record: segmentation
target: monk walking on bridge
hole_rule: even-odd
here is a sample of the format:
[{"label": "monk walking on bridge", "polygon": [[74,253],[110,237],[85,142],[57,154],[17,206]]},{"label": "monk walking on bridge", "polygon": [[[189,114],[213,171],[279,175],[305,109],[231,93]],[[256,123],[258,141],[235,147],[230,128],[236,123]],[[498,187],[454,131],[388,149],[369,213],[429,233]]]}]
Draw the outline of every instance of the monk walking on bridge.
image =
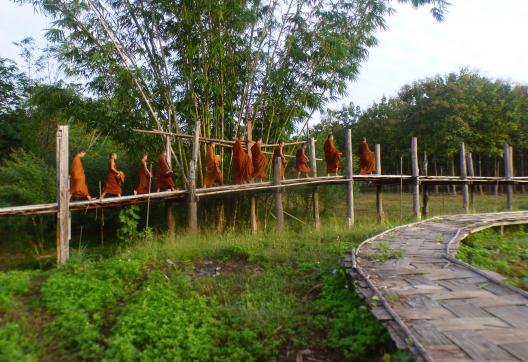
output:
[{"label": "monk walking on bridge", "polygon": [[310,169],[308,165],[309,163],[309,158],[306,156],[305,151],[307,147],[307,143],[303,143],[296,153],[296,162],[297,174],[297,178],[301,178],[300,177],[303,172],[307,178],[311,170]]},{"label": "monk walking on bridge", "polygon": [[157,188],[157,192],[164,191],[168,190],[173,191],[175,190],[175,184],[173,178],[173,172],[169,165],[167,158],[168,157],[166,149],[163,149],[160,156],[158,163],[157,179],[156,180]]},{"label": "monk walking on bridge", "polygon": [[253,165],[249,156],[243,149],[244,137],[243,135],[239,135],[236,141],[233,146],[232,160],[233,166],[232,165],[233,178],[234,182],[238,185],[248,183],[253,173]]},{"label": "monk walking on bridge", "polygon": [[363,138],[362,142],[359,147],[360,163],[360,175],[365,175],[372,174],[375,170],[376,166],[375,165],[375,158],[374,154],[370,149],[367,142],[366,138]]},{"label": "monk walking on bridge", "polygon": [[283,153],[284,142],[281,140],[279,140],[278,145],[275,147],[272,159],[273,159],[273,172],[275,172],[275,168],[274,165],[276,161],[276,159],[280,159],[281,161],[280,174],[281,181],[285,179],[285,173],[287,162],[287,161]]},{"label": "monk walking on bridge", "polygon": [[332,134],[329,134],[325,143],[324,146],[325,157],[327,166],[327,173],[329,177],[333,172],[337,177],[340,167],[340,160],[342,153],[337,150],[334,144],[334,138]]},{"label": "monk walking on bridge", "polygon": [[215,148],[216,142],[211,142],[208,147],[207,150],[205,162],[206,162],[206,173],[204,183],[205,188],[212,186],[217,185],[223,185],[223,174],[221,170],[220,163],[220,155],[215,155]]},{"label": "monk walking on bridge", "polygon": [[116,161],[118,157],[117,153],[113,152],[110,156],[110,159],[108,163],[108,171],[107,178],[104,189],[100,197],[102,200],[106,194],[118,195],[116,196],[121,197],[122,192],[122,188],[121,186],[124,181],[124,173],[118,169]]},{"label": "monk walking on bridge", "polygon": [[148,168],[147,163],[148,155],[144,154],[141,159],[140,164],[139,179],[139,183],[138,187],[134,190],[134,195],[141,194],[145,194],[150,193],[150,180],[152,176],[152,175]]},{"label": "monk walking on bridge", "polygon": [[89,193],[86,183],[86,179],[83,165],[81,160],[86,154],[85,150],[80,150],[74,158],[72,162],[70,180],[70,185],[69,198],[73,197],[86,198],[90,201],[92,201],[92,198]]},{"label": "monk walking on bridge", "polygon": [[253,172],[252,177],[256,180],[262,181],[266,174],[266,169],[268,164],[268,160],[261,150],[262,140],[260,137],[251,148],[253,168]]}]

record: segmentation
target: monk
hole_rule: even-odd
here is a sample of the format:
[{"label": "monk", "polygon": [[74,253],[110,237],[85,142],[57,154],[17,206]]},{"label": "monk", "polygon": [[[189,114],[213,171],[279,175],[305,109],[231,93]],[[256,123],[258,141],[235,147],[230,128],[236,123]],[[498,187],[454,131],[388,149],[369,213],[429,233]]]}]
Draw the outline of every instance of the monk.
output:
[{"label": "monk", "polygon": [[[278,146],[276,146],[274,150],[272,160],[273,158],[273,166],[275,163],[277,158],[281,160],[280,175],[281,179],[284,180],[285,178],[285,173],[287,162],[287,161],[283,153],[284,141],[280,140],[279,139]],[[275,167],[273,167],[273,172],[275,169]]]},{"label": "monk", "polygon": [[108,171],[106,183],[100,198],[103,199],[107,193],[108,194],[116,195],[121,198],[122,190],[122,184],[124,181],[124,173],[119,170],[116,162],[118,158],[117,153],[113,152],[110,155],[110,159],[108,163]]},{"label": "monk", "polygon": [[253,168],[253,172],[252,177],[261,183],[266,174],[266,169],[268,164],[268,160],[261,150],[262,140],[260,137],[255,144],[251,148]]},{"label": "monk", "polygon": [[236,184],[243,184],[248,183],[253,173],[253,165],[249,156],[243,149],[244,137],[243,135],[239,135],[236,141],[233,146],[232,160],[233,166],[232,170],[233,174],[233,179]]},{"label": "monk", "polygon": [[163,149],[160,155],[158,166],[157,177],[156,181],[157,187],[157,192],[164,191],[168,190],[173,191],[175,190],[175,184],[173,178],[173,172],[169,166],[167,158],[167,153],[165,149]]},{"label": "monk", "polygon": [[215,148],[216,144],[215,142],[211,142],[207,150],[205,162],[206,162],[206,173],[204,183],[205,188],[212,186],[217,185],[223,185],[223,174],[221,170],[220,163],[220,156],[215,154]]},{"label": "monk", "polygon": [[337,177],[340,166],[340,160],[342,153],[337,150],[334,144],[334,138],[332,134],[329,134],[325,143],[324,146],[325,157],[327,166],[327,173],[329,177],[333,172]]},{"label": "monk", "polygon": [[360,163],[360,174],[363,175],[371,174],[375,172],[375,158],[374,154],[370,149],[367,142],[366,138],[363,138],[362,142],[359,147]]},{"label": "monk", "polygon": [[148,168],[147,163],[148,155],[144,153],[140,161],[139,180],[139,184],[134,191],[134,195],[141,194],[145,194],[150,193],[150,180],[152,175]]},{"label": "monk", "polygon": [[303,143],[296,153],[296,162],[297,174],[297,178],[301,178],[300,177],[303,172],[307,178],[311,170],[310,169],[308,165],[309,163],[309,158],[306,156],[305,151],[307,147],[307,143]]},{"label": "monk", "polygon": [[90,195],[86,183],[86,179],[83,165],[81,160],[86,154],[85,150],[80,150],[73,159],[71,168],[70,185],[69,198],[73,197],[86,198],[90,201],[93,199]]}]

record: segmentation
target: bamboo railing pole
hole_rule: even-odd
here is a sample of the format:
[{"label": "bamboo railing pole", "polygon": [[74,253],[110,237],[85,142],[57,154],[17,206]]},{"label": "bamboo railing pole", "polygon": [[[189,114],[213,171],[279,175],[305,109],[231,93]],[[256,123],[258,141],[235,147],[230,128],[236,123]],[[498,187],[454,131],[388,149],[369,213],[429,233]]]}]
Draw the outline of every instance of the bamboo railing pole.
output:
[{"label": "bamboo railing pole", "polygon": [[[423,202],[422,207],[422,214],[424,218],[426,218],[428,214],[428,186],[425,182],[422,185],[422,194],[423,192],[422,198]],[[424,152],[424,156],[422,162],[422,175],[424,176],[428,176],[428,161],[427,154],[428,153]]]},{"label": "bamboo railing pole", "polygon": [[69,199],[69,173],[68,169],[69,157],[69,127],[66,125],[60,125],[57,130],[56,141],[57,195],[57,205],[58,209],[57,216],[57,236],[56,240],[57,248],[57,263],[59,266],[64,264],[69,259],[70,220]]},{"label": "bamboo railing pole", "polygon": [[350,228],[355,222],[354,209],[353,184],[353,166],[352,143],[352,138],[351,129],[346,129],[345,138],[345,154],[347,166],[346,170],[347,184],[347,209],[346,226]]},{"label": "bamboo railing pole", "polygon": [[[460,177],[463,181],[467,179],[467,167],[466,163],[465,146],[463,142],[460,145]],[[467,214],[468,211],[468,186],[467,182],[464,182],[462,186],[463,206],[464,209]]]},{"label": "bamboo railing pole", "polygon": [[[315,229],[318,230],[320,229],[319,207],[317,191],[317,187],[312,187],[311,191],[312,203],[312,209]],[[317,163],[316,156],[315,141],[313,137],[309,141],[309,151],[310,173],[310,177],[317,177]]]},{"label": "bamboo railing pole", "polygon": [[[504,144],[504,158],[505,176],[507,179],[511,179],[513,174],[512,165],[512,148],[508,144]],[[511,210],[513,205],[513,186],[510,181],[506,186],[506,197],[507,199],[506,206],[508,210]]]},{"label": "bamboo railing pole", "polygon": [[[281,188],[277,188],[274,190],[275,200],[275,206],[276,226],[278,230],[282,230],[284,227],[284,217],[282,201],[282,192]],[[273,162],[274,169],[273,178],[273,185],[278,187],[281,183],[281,169],[282,159],[278,156]]]},{"label": "bamboo railing pole", "polygon": [[197,166],[199,147],[200,121],[197,121],[195,129],[193,135],[194,136],[193,141],[192,156],[191,160],[189,164],[189,175],[187,183],[188,197],[188,227],[191,232],[195,232],[198,230],[197,219],[197,208],[196,185]]},{"label": "bamboo railing pole", "polygon": [[414,215],[417,220],[421,220],[421,216],[419,204],[419,183],[420,185],[419,178],[418,151],[417,138],[413,136],[411,144],[411,155],[412,175],[414,179],[413,184],[413,209]]},{"label": "bamboo railing pole", "polygon": [[[467,166],[467,173],[469,177],[473,177],[475,176],[475,172],[473,162],[472,154],[473,153],[469,152],[466,154]],[[469,186],[469,208],[472,213],[474,210],[474,196],[475,186],[472,182]]]},{"label": "bamboo railing pole", "polygon": [[150,205],[150,198],[152,179],[152,175],[153,177],[152,170],[153,172],[153,167],[152,162],[150,168],[149,186],[148,193],[149,195],[147,201],[147,207],[146,224],[146,228],[148,228],[149,224]]},{"label": "bamboo railing pole", "polygon": [[[378,184],[376,187],[376,206],[378,222],[383,223],[385,219],[383,208],[382,191],[382,186]],[[374,155],[375,153],[375,165],[376,169],[375,170],[376,175],[382,175],[381,162],[381,151],[380,144],[375,144]]]}]

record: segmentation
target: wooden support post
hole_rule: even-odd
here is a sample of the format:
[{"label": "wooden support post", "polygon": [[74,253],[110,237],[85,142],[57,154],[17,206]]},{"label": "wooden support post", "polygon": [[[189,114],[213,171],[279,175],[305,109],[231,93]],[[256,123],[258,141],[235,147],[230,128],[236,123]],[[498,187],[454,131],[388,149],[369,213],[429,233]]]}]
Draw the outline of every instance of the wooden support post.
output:
[{"label": "wooden support post", "polygon": [[[250,193],[250,221],[251,233],[256,234],[258,230],[257,216],[256,205],[256,195]],[[254,144],[252,135],[253,125],[253,121],[247,121],[247,152],[251,161],[252,161],[252,155],[251,148]]]},{"label": "wooden support post", "polygon": [[353,185],[353,179],[352,181],[353,173],[353,166],[352,143],[352,138],[351,129],[346,129],[345,138],[345,147],[347,170],[346,168],[347,186],[347,209],[346,226],[350,227],[355,223],[354,210]]},{"label": "wooden support post", "polygon": [[[282,189],[277,187],[274,191],[275,199],[275,206],[276,226],[278,230],[282,230],[284,227],[284,217],[282,201]],[[280,173],[282,160],[280,158],[276,158],[273,163],[274,168],[273,179],[273,185],[278,187],[281,183],[281,177]]]},{"label": "wooden support post", "polygon": [[[460,145],[460,177],[463,181],[467,179],[467,168],[466,163],[465,146],[463,142]],[[465,212],[468,212],[468,186],[467,182],[464,182],[462,186],[463,206]]]},{"label": "wooden support post", "polygon": [[412,175],[414,179],[413,184],[413,209],[414,215],[417,220],[421,220],[421,215],[420,211],[419,202],[420,195],[419,188],[420,183],[419,180],[419,174],[418,153],[417,138],[413,136],[411,146],[411,157]]},{"label": "wooden support post", "polygon": [[57,236],[56,240],[57,248],[57,265],[62,265],[68,260],[69,256],[70,224],[69,195],[69,127],[65,124],[58,127],[56,138],[56,149],[57,193],[57,205],[58,209],[57,216]]},{"label": "wooden support post", "polygon": [[[317,170],[316,155],[315,142],[314,138],[310,138],[309,143],[309,151],[310,173],[310,177],[317,177]],[[314,224],[316,230],[320,230],[319,206],[318,201],[317,188],[313,186],[312,191],[312,204]]]},{"label": "wooden support post", "polygon": [[[475,175],[475,171],[473,163],[472,153],[468,152],[466,156],[467,162],[467,173],[469,177],[474,177]],[[474,210],[474,198],[475,186],[472,182],[469,186],[469,208],[472,213]]]},{"label": "wooden support post", "polygon": [[[425,182],[422,186],[422,214],[424,218],[426,218],[428,214],[428,186]],[[428,161],[427,154],[425,151],[424,154],[422,162],[422,175],[427,177],[428,173]]]},{"label": "wooden support post", "polygon": [[174,215],[173,210],[173,206],[174,202],[172,201],[165,201],[166,223],[167,221],[167,235],[169,239],[174,239],[176,231],[176,224]]},{"label": "wooden support post", "polygon": [[189,172],[187,184],[188,194],[188,227],[191,232],[195,232],[198,230],[197,219],[197,207],[196,184],[197,164],[199,148],[200,120],[196,124],[195,129],[193,133],[193,141],[192,158],[189,164]]},{"label": "wooden support post", "polygon": [[257,218],[256,203],[256,196],[252,194],[250,196],[250,213],[251,233],[256,234],[258,230]]},{"label": "wooden support post", "polygon": [[[511,179],[513,174],[512,165],[512,148],[508,144],[504,144],[504,160],[505,176],[507,179]],[[507,201],[506,206],[508,210],[511,210],[513,205],[513,185],[510,181],[506,186],[506,191]]]},{"label": "wooden support post", "polygon": [[[382,196],[382,186],[378,184],[376,187],[376,206],[378,222],[383,223],[385,218],[384,216]],[[376,175],[382,175],[381,164],[381,155],[380,144],[375,144],[375,171]]]}]

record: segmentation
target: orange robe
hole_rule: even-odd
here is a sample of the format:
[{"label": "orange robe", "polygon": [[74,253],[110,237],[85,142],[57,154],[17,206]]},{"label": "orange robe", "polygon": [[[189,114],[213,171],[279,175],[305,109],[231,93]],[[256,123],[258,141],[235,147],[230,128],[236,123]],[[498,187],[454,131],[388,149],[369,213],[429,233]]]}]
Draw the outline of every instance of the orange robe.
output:
[{"label": "orange robe", "polygon": [[282,177],[286,176],[285,175],[286,166],[287,162],[284,156],[282,155],[281,150],[279,146],[276,146],[274,150],[272,158],[273,160],[273,172],[275,169],[274,165],[275,163],[277,158],[280,158],[281,160],[280,176]]},{"label": "orange robe", "polygon": [[160,157],[158,164],[158,168],[156,181],[157,187],[161,191],[169,189],[175,189],[175,184],[173,178],[173,173],[169,166],[167,161],[165,157]]},{"label": "orange robe", "polygon": [[233,179],[236,184],[243,184],[249,181],[253,172],[253,166],[252,162],[247,153],[243,150],[241,142],[238,139],[233,146],[233,150],[232,159],[233,165],[232,169],[233,173]]},{"label": "orange robe", "polygon": [[[109,161],[108,166],[108,171],[107,178],[103,192],[109,194],[117,195],[122,193],[121,183],[122,185],[122,183],[120,178],[119,178],[117,173],[112,170],[111,165],[111,161]],[[119,170],[117,165],[114,161],[115,169]]]},{"label": "orange robe", "polygon": [[206,162],[206,173],[204,183],[205,187],[208,187],[218,183],[219,184],[223,182],[223,174],[220,167],[220,161],[216,159],[213,147],[209,146],[207,150],[205,162]]},{"label": "orange robe", "polygon": [[253,168],[253,178],[264,178],[266,174],[266,169],[268,164],[268,160],[261,150],[261,146],[259,144],[255,143],[251,148]]},{"label": "orange robe", "polygon": [[375,172],[375,158],[374,153],[370,150],[368,145],[366,142],[362,142],[359,147],[360,163],[360,175],[370,174]]},{"label": "orange robe", "polygon": [[307,174],[311,171],[308,165],[309,164],[309,160],[307,156],[305,155],[304,151],[303,147],[299,148],[296,154],[296,165],[297,171],[303,173]]},{"label": "orange robe", "polygon": [[340,167],[340,161],[341,155],[342,153],[338,151],[337,150],[332,140],[327,139],[327,140],[324,145],[324,149],[326,162],[327,166],[327,173],[333,173],[337,171]]},{"label": "orange robe", "polygon": [[150,179],[146,163],[140,162],[139,180],[139,184],[135,190],[138,194],[146,194],[150,192],[149,186],[150,180]]},{"label": "orange robe", "polygon": [[89,194],[88,187],[87,189],[85,174],[80,155],[76,155],[72,162],[71,174],[70,183],[70,192],[73,197],[77,197],[88,198]]}]

